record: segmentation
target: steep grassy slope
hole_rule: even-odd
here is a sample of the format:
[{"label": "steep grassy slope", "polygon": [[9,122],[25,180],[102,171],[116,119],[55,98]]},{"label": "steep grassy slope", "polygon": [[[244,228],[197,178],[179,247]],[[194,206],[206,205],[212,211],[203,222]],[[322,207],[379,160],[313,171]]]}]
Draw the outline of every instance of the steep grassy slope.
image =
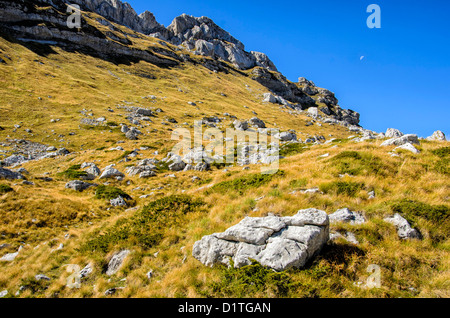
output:
[{"label": "steep grassy slope", "polygon": [[[113,297],[246,297],[449,297],[449,206],[450,188],[448,176],[448,142],[422,142],[419,155],[402,152],[395,158],[389,154],[390,147],[379,148],[380,140],[356,143],[348,139],[351,133],[345,127],[327,124],[306,126],[312,119],[302,114],[290,113],[279,105],[262,103],[262,94],[268,90],[242,72],[215,73],[200,65],[185,62],[168,69],[144,62],[121,64],[51,46],[52,52],[44,54],[42,46],[12,42],[0,37],[0,57],[6,62],[0,65],[0,118],[2,151],[12,151],[8,140],[23,139],[70,150],[70,155],[27,162],[21,165],[30,173],[26,177],[35,185],[26,185],[19,181],[0,181],[5,191],[0,192],[0,243],[10,244],[1,250],[0,256],[23,247],[14,262],[0,262],[0,290],[8,289],[10,298],[24,285],[18,297],[103,297],[108,288],[121,287]],[[295,130],[300,138],[317,135],[338,139],[332,143],[284,149],[286,158],[280,161],[280,173],[270,178],[256,178],[260,171],[258,165],[244,171],[241,167],[215,167],[209,172],[178,172],[174,179],[163,166],[157,176],[149,179],[126,176],[123,181],[108,181],[109,185],[118,188],[132,197],[134,208],[114,208],[92,188],[81,193],[63,188],[71,178],[61,172],[84,162],[94,162],[101,168],[114,163],[121,172],[143,158],[163,158],[175,142],[169,139],[175,127],[192,127],[193,121],[214,115],[222,117],[225,112],[244,120],[256,115],[270,127]],[[360,243],[356,246],[342,239],[332,243],[306,269],[277,274],[255,265],[238,270],[205,267],[191,256],[192,245],[204,235],[223,231],[246,216],[293,215],[297,210],[310,207],[320,208],[330,213],[342,207],[365,212],[369,222],[360,226],[332,225],[332,231],[353,232]],[[124,105],[163,110],[140,128],[144,134],[134,141],[126,139],[118,124],[130,125]],[[394,228],[382,219],[398,211],[422,232],[422,241],[401,241]],[[80,290],[66,287],[68,277],[67,264],[76,264],[82,267],[92,263],[93,273],[82,281]],[[109,278],[104,271],[110,256],[124,247],[133,251],[117,275]],[[382,288],[364,289],[356,286],[370,275],[366,270],[371,263],[382,268]],[[106,126],[81,125],[80,119],[105,117]],[[138,156],[125,161],[124,151],[108,150],[119,145],[129,152],[144,146]],[[143,46],[160,45],[155,39],[144,37],[132,43]],[[318,186],[324,193],[303,194],[299,190]],[[36,274],[46,274],[52,281],[36,281]],[[229,127],[233,120],[225,117],[221,128]],[[368,199],[369,191],[375,191],[375,199]],[[170,117],[179,122],[165,124]],[[42,176],[53,178],[47,182]],[[62,243],[64,248],[55,250]]]}]

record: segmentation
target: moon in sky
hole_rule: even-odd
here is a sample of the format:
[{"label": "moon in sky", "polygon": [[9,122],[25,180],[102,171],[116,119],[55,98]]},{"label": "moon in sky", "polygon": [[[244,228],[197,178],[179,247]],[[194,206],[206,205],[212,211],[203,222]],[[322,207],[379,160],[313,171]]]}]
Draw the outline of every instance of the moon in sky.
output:
[{"label": "moon in sky", "polygon": [[361,62],[365,57],[366,56],[361,56],[360,59]]}]

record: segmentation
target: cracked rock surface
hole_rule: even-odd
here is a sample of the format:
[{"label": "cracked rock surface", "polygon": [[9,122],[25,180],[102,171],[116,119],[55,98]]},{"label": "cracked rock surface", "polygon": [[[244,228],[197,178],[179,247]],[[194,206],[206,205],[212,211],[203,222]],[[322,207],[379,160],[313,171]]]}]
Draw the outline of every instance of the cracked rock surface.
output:
[{"label": "cracked rock surface", "polygon": [[251,264],[251,260],[255,260],[261,264],[277,271],[282,271],[291,268],[301,268],[311,259],[317,255],[329,239],[329,220],[327,212],[312,208],[298,211],[296,215],[288,217],[269,216],[265,217],[247,217],[237,224],[229,228],[224,232],[205,236],[194,244],[193,251],[193,256],[205,265],[212,266],[217,263],[221,263],[231,266],[231,259],[236,268]]}]

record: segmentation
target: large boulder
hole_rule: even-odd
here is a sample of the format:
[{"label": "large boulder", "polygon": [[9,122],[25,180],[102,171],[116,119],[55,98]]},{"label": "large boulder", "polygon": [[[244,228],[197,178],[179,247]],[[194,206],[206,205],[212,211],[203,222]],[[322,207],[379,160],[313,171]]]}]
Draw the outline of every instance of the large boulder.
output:
[{"label": "large boulder", "polygon": [[110,165],[105,168],[99,178],[102,179],[107,178],[120,177],[124,177],[124,174],[118,170],[113,167],[113,165]]},{"label": "large boulder", "polygon": [[329,238],[329,220],[326,212],[315,209],[299,210],[296,215],[289,217],[268,216],[264,217],[247,217],[237,224],[231,227],[224,232],[206,236],[194,244],[193,251],[193,256],[205,265],[212,266],[217,263],[221,263],[231,266],[231,259],[236,268],[251,264],[252,259],[257,261],[262,265],[281,272],[290,268],[301,268],[312,258],[318,254]]},{"label": "large boulder", "polygon": [[407,143],[416,144],[420,144],[419,139],[418,141],[418,136],[414,134],[409,134],[394,138],[384,141],[381,145],[382,146],[399,146],[403,145]]}]

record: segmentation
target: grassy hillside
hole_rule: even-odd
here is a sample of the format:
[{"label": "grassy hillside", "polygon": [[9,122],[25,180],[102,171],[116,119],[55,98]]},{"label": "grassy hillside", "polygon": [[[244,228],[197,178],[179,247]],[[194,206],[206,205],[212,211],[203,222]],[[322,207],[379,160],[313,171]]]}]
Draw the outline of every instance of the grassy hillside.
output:
[{"label": "grassy hillside", "polygon": [[[448,161],[448,142],[422,141],[419,155],[401,151],[396,158],[388,153],[394,147],[379,147],[381,139],[356,143],[347,138],[352,134],[345,127],[327,124],[306,126],[312,119],[300,113],[290,113],[279,105],[262,103],[262,94],[268,91],[244,72],[215,73],[202,66],[186,63],[170,68],[161,68],[146,62],[120,64],[54,47],[44,54],[37,44],[32,47],[0,38],[0,56],[6,62],[0,65],[0,121],[3,158],[12,154],[12,139],[23,139],[70,150],[70,155],[24,163],[31,186],[18,181],[0,180],[0,244],[7,244],[1,251],[0,257],[23,247],[14,262],[0,262],[0,291],[7,289],[11,298],[25,285],[17,297],[105,297],[106,289],[121,287],[112,297],[430,297],[449,297],[449,269],[450,191]],[[176,127],[192,128],[195,120],[214,115],[224,117],[224,112],[246,120],[256,115],[269,127],[296,131],[299,138],[317,135],[336,140],[326,144],[285,148],[279,174],[263,179],[253,177],[259,174],[259,165],[244,171],[240,166],[214,167],[208,172],[177,172],[174,179],[163,166],[155,178],[145,179],[127,176],[121,181],[108,181],[109,191],[122,191],[132,197],[130,208],[114,208],[94,187],[81,193],[64,187],[74,176],[63,172],[84,162],[95,162],[101,169],[113,163],[120,172],[144,158],[164,158],[174,144],[170,135]],[[238,270],[217,266],[209,269],[192,257],[192,244],[206,235],[223,231],[246,216],[290,215],[310,206],[331,213],[342,207],[364,212],[369,221],[363,225],[332,225],[331,231],[353,232],[360,244],[356,245],[341,239],[327,246],[306,269],[275,273],[256,264]],[[124,105],[164,110],[138,128],[144,133],[138,140],[128,140],[120,130],[119,124],[130,125]],[[398,238],[395,228],[382,218],[399,212],[421,232],[424,240],[404,241]],[[66,287],[69,275],[66,264],[76,264],[83,268],[91,262],[94,272],[83,280],[80,290]],[[129,248],[132,252],[118,273],[110,278],[104,273],[109,258],[122,248]],[[373,263],[382,268],[382,288],[366,289],[357,286],[371,275],[366,270]],[[83,125],[80,119],[105,117],[105,126]],[[143,37],[132,42],[138,46],[161,46],[155,39]],[[322,193],[304,194],[299,191],[317,186]],[[233,119],[226,117],[219,127],[224,129],[230,126]],[[137,156],[123,160],[131,151],[142,148]],[[51,281],[35,280],[37,274],[46,274]],[[367,199],[370,191],[375,191],[375,199]],[[109,150],[120,145],[125,151]]]}]

